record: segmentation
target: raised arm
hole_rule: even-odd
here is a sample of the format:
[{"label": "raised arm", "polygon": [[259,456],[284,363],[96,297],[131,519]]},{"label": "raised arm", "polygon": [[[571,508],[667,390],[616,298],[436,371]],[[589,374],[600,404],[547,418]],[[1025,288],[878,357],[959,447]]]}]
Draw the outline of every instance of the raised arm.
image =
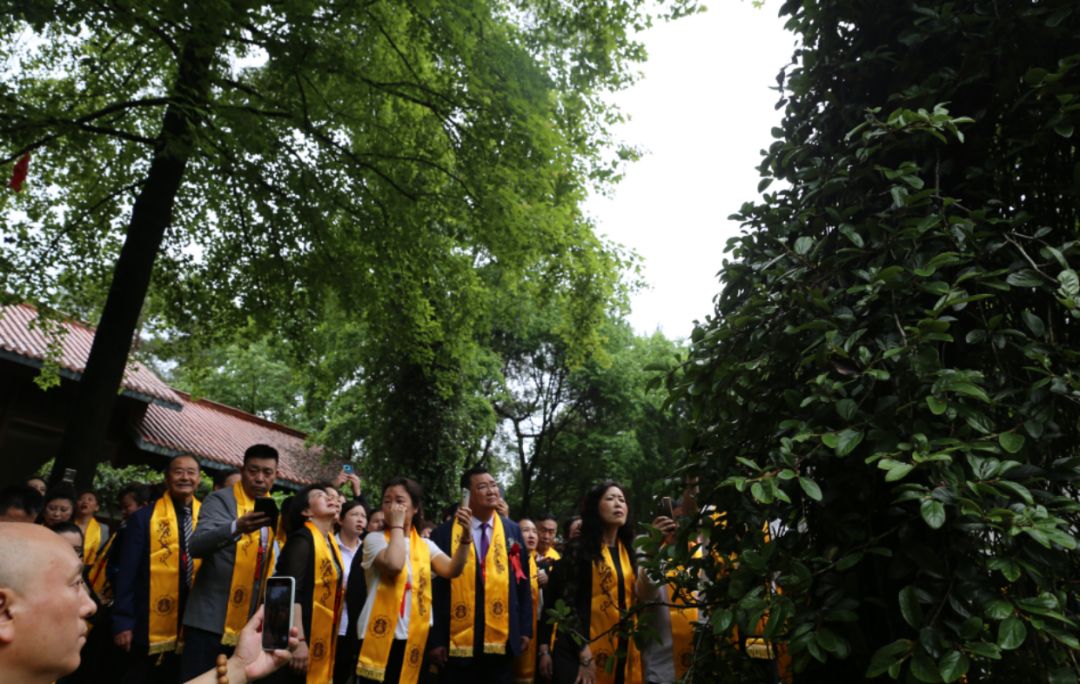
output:
[{"label": "raised arm", "polygon": [[472,552],[471,513],[468,508],[459,508],[455,516],[457,524],[452,526],[450,532],[451,536],[460,534],[460,542],[452,558],[447,555],[440,555],[432,558],[432,568],[436,575],[443,578],[451,579],[459,576],[463,571],[468,559],[468,554]]},{"label": "raised arm", "polygon": [[408,509],[404,504],[395,503],[391,505],[387,518],[387,530],[390,536],[388,545],[377,554],[373,561],[373,565],[383,579],[392,581],[403,569],[406,563],[404,524]]}]

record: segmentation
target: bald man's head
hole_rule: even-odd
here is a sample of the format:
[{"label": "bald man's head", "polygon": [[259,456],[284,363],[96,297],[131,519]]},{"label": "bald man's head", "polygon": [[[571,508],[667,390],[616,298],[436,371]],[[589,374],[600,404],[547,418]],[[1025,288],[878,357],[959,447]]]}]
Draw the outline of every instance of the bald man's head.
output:
[{"label": "bald man's head", "polygon": [[71,546],[65,542],[53,531],[40,525],[30,525],[4,522],[0,524],[0,588],[10,588],[22,592],[26,590],[27,580],[42,568],[56,549],[63,549],[67,552],[71,553]]},{"label": "bald man's head", "polygon": [[18,523],[0,523],[0,670],[13,681],[40,682],[47,684],[75,670],[79,663],[79,654],[87,633],[86,619],[93,615],[95,606],[83,582],[82,560],[60,536],[45,527]]}]

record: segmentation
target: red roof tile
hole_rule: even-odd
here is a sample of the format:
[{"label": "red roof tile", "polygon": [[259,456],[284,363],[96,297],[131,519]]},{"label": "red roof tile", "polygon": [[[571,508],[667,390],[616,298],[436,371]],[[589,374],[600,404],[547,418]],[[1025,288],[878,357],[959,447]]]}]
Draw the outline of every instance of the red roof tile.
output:
[{"label": "red roof tile", "polygon": [[207,400],[194,401],[187,395],[177,390],[182,402],[182,409],[178,412],[151,405],[136,428],[136,442],[140,448],[172,456],[181,453],[189,453],[238,470],[242,465],[243,453],[251,445],[260,443],[272,445],[280,454],[278,479],[297,485],[304,485],[328,479],[336,474],[338,468],[322,464],[322,448],[306,446],[306,434],[233,408]]},{"label": "red roof tile", "polygon": [[[48,354],[49,336],[45,330],[31,325],[39,315],[35,308],[25,303],[0,307],[0,354],[25,364],[39,367]],[[130,361],[122,383],[123,394],[143,401],[159,403],[175,410],[179,409],[180,399],[176,392],[141,363]],[[85,368],[95,333],[93,328],[79,322],[65,320],[63,324],[65,331],[62,353],[59,362],[64,376],[78,380]]]}]

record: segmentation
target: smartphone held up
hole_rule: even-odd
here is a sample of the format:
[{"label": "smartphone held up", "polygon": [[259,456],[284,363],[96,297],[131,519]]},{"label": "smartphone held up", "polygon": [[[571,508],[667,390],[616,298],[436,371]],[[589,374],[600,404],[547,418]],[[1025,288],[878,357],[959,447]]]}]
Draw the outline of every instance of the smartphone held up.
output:
[{"label": "smartphone held up", "polygon": [[267,579],[264,607],[264,618],[262,636],[262,647],[264,651],[271,651],[288,649],[289,636],[293,626],[295,591],[295,580],[291,577],[276,576]]}]

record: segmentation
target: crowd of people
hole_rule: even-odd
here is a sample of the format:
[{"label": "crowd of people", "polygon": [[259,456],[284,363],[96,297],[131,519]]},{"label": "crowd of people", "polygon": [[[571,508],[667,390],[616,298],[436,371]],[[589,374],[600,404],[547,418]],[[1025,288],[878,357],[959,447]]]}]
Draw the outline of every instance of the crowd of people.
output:
[{"label": "crowd of people", "polygon": [[[25,673],[24,682],[107,682],[168,684],[193,681],[243,682],[257,677],[278,683],[335,684],[373,682],[619,684],[679,682],[691,664],[699,614],[684,597],[642,571],[632,545],[635,529],[625,490],[616,482],[602,482],[585,493],[578,514],[564,521],[561,538],[555,515],[512,521],[495,477],[482,467],[470,468],[460,477],[464,501],[443,511],[439,524],[425,518],[422,486],[405,476],[388,480],[373,508],[357,474],[345,469],[333,483],[307,485],[277,508],[264,506],[277,475],[278,452],[261,443],[246,450],[241,471],[222,475],[203,502],[195,498],[201,466],[193,455],[172,458],[159,485],[133,484],[123,489],[116,502],[124,520],[113,530],[98,519],[101,503],[94,492],[48,491],[40,478],[0,492],[0,671]],[[270,577],[292,577],[294,626],[289,648],[263,652],[260,638],[265,588]],[[64,600],[66,632],[35,622],[46,614],[11,612],[11,597],[32,595],[26,585],[33,574],[43,602]],[[625,616],[642,600],[653,637],[640,644],[627,633]],[[672,544],[678,510],[649,521]],[[63,657],[34,651],[35,634],[47,633]],[[73,547],[78,563],[38,559]],[[36,567],[57,571],[54,577],[31,572]],[[546,612],[558,604],[564,612]]]}]

